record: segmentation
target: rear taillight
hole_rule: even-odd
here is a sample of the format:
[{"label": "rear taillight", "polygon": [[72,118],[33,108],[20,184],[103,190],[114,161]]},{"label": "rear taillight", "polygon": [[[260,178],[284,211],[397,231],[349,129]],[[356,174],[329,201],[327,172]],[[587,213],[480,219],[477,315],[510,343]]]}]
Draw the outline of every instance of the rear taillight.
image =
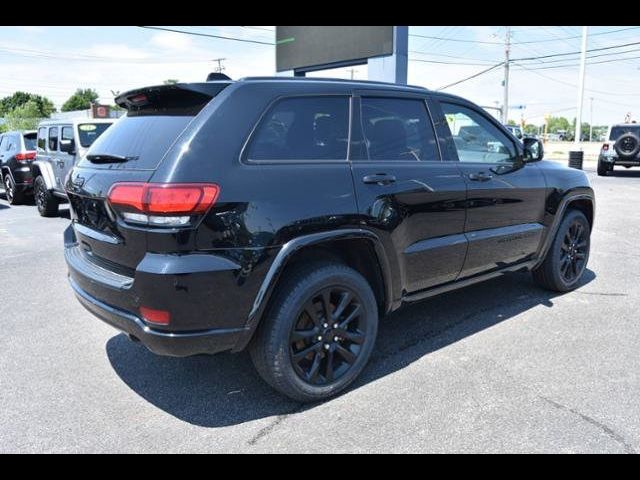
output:
[{"label": "rear taillight", "polygon": [[604,145],[603,143],[602,150],[604,151],[608,151],[609,149],[609,144],[605,143]]},{"label": "rear taillight", "polygon": [[15,155],[16,160],[19,161],[26,161],[35,159],[36,155],[36,151],[29,151],[22,153],[22,152]]},{"label": "rear taillight", "polygon": [[215,203],[218,197],[220,190],[219,186],[212,184],[166,184],[144,183],[115,183],[108,194],[108,200],[113,209],[122,215],[124,220],[131,223],[170,227],[191,225],[198,217],[206,213]]},{"label": "rear taillight", "polygon": [[161,325],[168,325],[170,322],[170,314],[168,311],[153,309],[147,307],[141,306],[139,310],[143,318],[147,323],[151,323]]}]

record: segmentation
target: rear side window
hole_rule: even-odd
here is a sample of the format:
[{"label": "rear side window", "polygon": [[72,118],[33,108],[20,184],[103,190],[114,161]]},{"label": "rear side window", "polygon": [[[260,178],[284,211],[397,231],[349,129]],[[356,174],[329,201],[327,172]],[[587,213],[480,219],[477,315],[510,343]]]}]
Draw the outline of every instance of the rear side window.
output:
[{"label": "rear side window", "polygon": [[111,125],[110,123],[86,123],[78,125],[78,134],[80,145],[85,148],[90,147],[94,143],[96,139],[100,137]]},{"label": "rear side window", "polygon": [[36,133],[29,133],[31,134],[26,134],[23,136],[24,140],[25,150],[36,150],[36,140],[37,138]]},{"label": "rear side window", "polygon": [[38,129],[37,145],[37,149],[43,151],[46,149],[47,137],[46,139],[47,133],[47,129],[43,127],[42,127]]},{"label": "rear side window", "polygon": [[322,97],[300,97],[283,99],[274,104],[263,118],[252,137],[247,154],[248,160],[261,161],[279,161],[346,160],[349,134],[349,98],[345,96],[326,96]]},{"label": "rear side window", "polygon": [[[193,118],[192,116],[174,116],[166,115],[132,116],[127,115],[118,120],[93,142],[86,156],[82,158],[79,165],[101,168],[140,169],[144,170],[156,168],[169,149]],[[105,156],[124,157],[127,161],[120,163],[95,163],[88,159],[93,156]]]},{"label": "rear side window", "polygon": [[72,140],[74,139],[73,132],[73,128],[70,126],[63,126],[61,130],[61,140]]},{"label": "rear side window", "polygon": [[404,98],[393,98],[363,97],[361,102],[362,118],[362,125],[370,160],[440,161],[439,154],[436,142],[436,136],[424,100]]},{"label": "rear side window", "polygon": [[56,151],[58,147],[58,128],[56,127],[51,127],[50,129],[49,127],[48,144],[48,150],[51,151]]}]

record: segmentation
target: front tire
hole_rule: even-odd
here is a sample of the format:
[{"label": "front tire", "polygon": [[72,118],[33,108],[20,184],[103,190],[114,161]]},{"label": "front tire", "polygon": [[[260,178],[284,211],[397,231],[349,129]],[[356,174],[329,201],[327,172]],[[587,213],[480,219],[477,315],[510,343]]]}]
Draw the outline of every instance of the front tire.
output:
[{"label": "front tire", "polygon": [[584,214],[578,210],[569,210],[562,221],[559,228],[542,264],[532,272],[536,283],[546,289],[559,292],[566,292],[574,289],[578,286],[588,262],[590,250],[590,225]]},{"label": "front tire", "polygon": [[24,196],[23,192],[19,192],[10,174],[6,173],[3,180],[4,184],[6,199],[10,205],[19,205],[24,203]]},{"label": "front tire", "polygon": [[260,376],[277,391],[297,401],[312,402],[328,399],[347,388],[365,368],[374,347],[378,324],[378,312],[376,300],[370,285],[358,272],[340,263],[325,262],[297,265],[278,288],[275,297],[250,346],[251,358]]},{"label": "front tire", "polygon": [[59,208],[59,199],[53,195],[51,191],[47,189],[46,183],[41,175],[35,179],[34,186],[34,195],[35,201],[39,214],[43,217],[53,217],[58,215]]}]

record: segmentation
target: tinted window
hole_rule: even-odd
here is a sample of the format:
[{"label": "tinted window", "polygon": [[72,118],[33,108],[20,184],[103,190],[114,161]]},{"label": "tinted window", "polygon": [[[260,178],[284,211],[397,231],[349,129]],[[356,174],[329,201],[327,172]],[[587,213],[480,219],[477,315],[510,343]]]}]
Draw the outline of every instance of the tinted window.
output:
[{"label": "tinted window", "polygon": [[347,154],[349,119],[349,101],[347,97],[301,97],[281,100],[273,106],[262,120],[253,137],[248,152],[248,159],[253,160],[346,160]]},{"label": "tinted window", "polygon": [[47,131],[46,133],[46,128],[43,127],[38,129],[38,133],[37,148],[44,151],[46,148],[46,137]]},{"label": "tinted window", "polygon": [[50,129],[49,127],[48,146],[48,150],[51,151],[56,151],[58,146],[58,128],[56,127],[51,127]]},{"label": "tinted window", "polygon": [[362,98],[362,125],[370,160],[414,160],[418,161],[439,160],[439,155],[436,143],[436,138],[424,100],[418,99],[382,98],[372,98]]},{"label": "tinted window", "polygon": [[633,133],[636,135],[640,136],[640,125],[626,125],[624,126],[618,126],[612,127],[611,132],[609,139],[611,141],[615,141],[624,134],[629,133]]},{"label": "tinted window", "polygon": [[476,111],[460,105],[447,103],[441,103],[458,155],[459,161],[466,162],[500,163],[516,161],[516,151],[512,142],[492,122]]},{"label": "tinted window", "polygon": [[25,150],[36,150],[36,133],[29,133],[31,134],[26,134],[23,136],[24,140]]},{"label": "tinted window", "polygon": [[97,138],[86,155],[111,155],[128,158],[128,162],[109,164],[94,164],[84,156],[78,165],[102,168],[137,169],[155,169],[163,157],[171,146],[194,117],[188,116],[155,116],[148,116],[122,117]]},{"label": "tinted window", "polygon": [[78,124],[78,130],[79,140],[82,147],[87,148],[91,146],[97,138],[101,136],[111,125],[110,123],[86,123],[84,124]]}]

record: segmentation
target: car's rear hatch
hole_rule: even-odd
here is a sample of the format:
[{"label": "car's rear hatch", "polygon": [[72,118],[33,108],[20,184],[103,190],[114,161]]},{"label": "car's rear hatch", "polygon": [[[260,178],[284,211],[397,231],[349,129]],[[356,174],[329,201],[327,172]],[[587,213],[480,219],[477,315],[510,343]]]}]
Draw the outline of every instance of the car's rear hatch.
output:
[{"label": "car's rear hatch", "polygon": [[120,119],[97,139],[72,172],[66,185],[72,212],[72,222],[79,247],[86,259],[107,270],[132,277],[137,266],[146,254],[148,230],[146,226],[127,223],[108,202],[108,195],[114,184],[131,182],[142,183],[149,182],[157,168],[194,118],[228,83],[213,82],[204,84],[180,84],[145,88],[125,93],[116,98],[117,103],[128,110],[128,114]]}]

